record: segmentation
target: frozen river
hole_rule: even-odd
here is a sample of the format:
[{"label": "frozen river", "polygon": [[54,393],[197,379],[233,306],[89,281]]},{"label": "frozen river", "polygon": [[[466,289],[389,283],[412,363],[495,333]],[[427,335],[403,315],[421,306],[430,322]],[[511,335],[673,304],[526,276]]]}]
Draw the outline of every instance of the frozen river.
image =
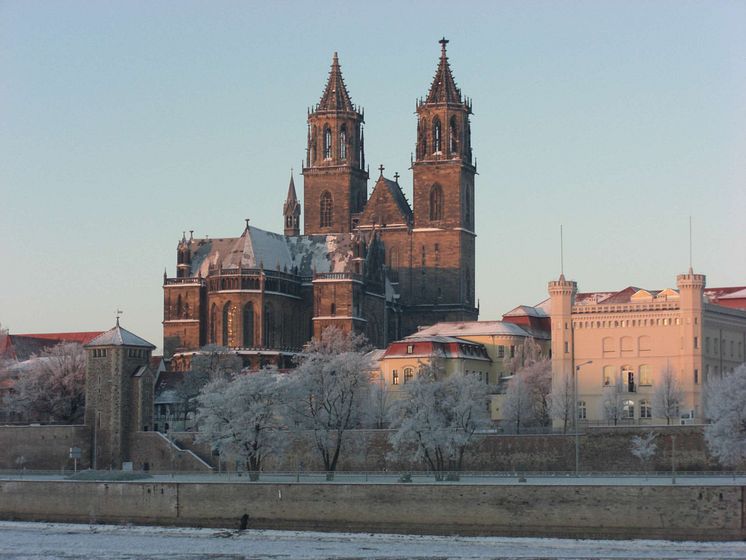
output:
[{"label": "frozen river", "polygon": [[0,560],[94,559],[101,558],[116,560],[212,559],[217,560],[258,559],[455,559],[740,559],[746,558],[746,542],[678,542],[643,540],[626,541],[483,537],[457,537],[249,530],[244,532],[205,529],[15,522],[0,522]]}]

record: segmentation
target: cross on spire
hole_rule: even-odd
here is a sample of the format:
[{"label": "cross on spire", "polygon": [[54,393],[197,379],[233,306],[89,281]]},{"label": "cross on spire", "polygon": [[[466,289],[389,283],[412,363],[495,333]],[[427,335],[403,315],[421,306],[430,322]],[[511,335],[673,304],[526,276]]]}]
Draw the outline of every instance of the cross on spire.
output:
[{"label": "cross on spire", "polygon": [[442,39],[438,41],[441,45],[443,53],[445,53],[446,49],[446,45],[448,44],[449,40],[448,40],[444,37],[442,37]]},{"label": "cross on spire", "polygon": [[395,172],[394,177],[396,183],[398,184],[398,179],[400,176],[398,172]]},{"label": "cross on spire", "polygon": [[383,172],[385,168],[384,168],[383,164],[380,164],[379,169],[381,177],[382,175],[383,177]]}]

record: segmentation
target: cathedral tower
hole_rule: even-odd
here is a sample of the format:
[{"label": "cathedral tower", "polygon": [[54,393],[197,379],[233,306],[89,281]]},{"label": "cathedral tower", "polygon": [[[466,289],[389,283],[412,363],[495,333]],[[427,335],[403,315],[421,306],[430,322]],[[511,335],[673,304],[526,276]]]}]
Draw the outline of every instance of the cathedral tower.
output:
[{"label": "cathedral tower", "polygon": [[304,180],[304,234],[347,233],[354,228],[366,202],[368,174],[365,170],[363,139],[363,114],[353,105],[343,80],[337,54],[335,52],[327,84],[319,102],[308,115],[308,132],[306,165],[303,170]]},{"label": "cathedral tower", "polygon": [[[414,199],[413,261],[420,274],[412,274],[410,290],[416,305],[424,306],[434,302],[441,311],[436,320],[475,320],[477,316],[474,282],[475,263],[474,186],[476,169],[472,162],[469,118],[472,112],[471,101],[463,98],[451,72],[446,52],[447,39],[442,39],[440,60],[430,90],[424,100],[419,100],[416,107],[418,119],[416,157],[413,166]],[[419,316],[420,324],[430,322],[423,316]]]}]

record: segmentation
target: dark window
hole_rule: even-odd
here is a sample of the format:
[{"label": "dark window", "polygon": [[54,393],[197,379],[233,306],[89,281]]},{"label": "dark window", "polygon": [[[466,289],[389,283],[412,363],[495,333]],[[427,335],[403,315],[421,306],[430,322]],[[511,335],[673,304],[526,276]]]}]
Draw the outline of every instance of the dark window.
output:
[{"label": "dark window", "polygon": [[442,147],[441,142],[442,142],[441,129],[441,124],[439,119],[436,116],[433,122],[433,153],[439,153],[442,151]]},{"label": "dark window", "polygon": [[243,337],[242,335],[243,343],[243,347],[254,347],[254,312],[252,303],[247,303],[243,309]]},{"label": "dark window", "polygon": [[223,306],[222,319],[222,340],[221,344],[227,348],[230,344],[230,335],[232,331],[231,301],[229,301]]},{"label": "dark window", "polygon": [[324,159],[331,159],[331,154],[332,136],[331,129],[327,126],[324,130],[323,155]]},{"label": "dark window", "polygon": [[449,150],[452,154],[458,153],[458,130],[455,115],[450,119]]},{"label": "dark window", "polygon": [[437,221],[443,219],[443,192],[441,186],[436,184],[431,187],[430,194],[430,220]]},{"label": "dark window", "polygon": [[339,150],[340,154],[340,160],[346,160],[347,156],[347,139],[346,126],[342,125],[340,132],[339,138],[340,144]]}]

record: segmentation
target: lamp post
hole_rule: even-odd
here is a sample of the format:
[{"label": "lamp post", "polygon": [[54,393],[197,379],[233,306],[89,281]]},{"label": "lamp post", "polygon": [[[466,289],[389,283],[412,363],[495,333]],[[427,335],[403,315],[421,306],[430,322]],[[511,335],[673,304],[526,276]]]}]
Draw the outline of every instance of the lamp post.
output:
[{"label": "lamp post", "polygon": [[579,417],[578,394],[578,377],[581,366],[587,365],[592,363],[592,359],[575,366],[574,385],[574,404],[573,408],[575,417],[574,421],[575,433],[575,471],[576,477],[579,477],[579,467],[580,459],[579,448],[580,450],[579,441],[579,428],[578,423]]}]

